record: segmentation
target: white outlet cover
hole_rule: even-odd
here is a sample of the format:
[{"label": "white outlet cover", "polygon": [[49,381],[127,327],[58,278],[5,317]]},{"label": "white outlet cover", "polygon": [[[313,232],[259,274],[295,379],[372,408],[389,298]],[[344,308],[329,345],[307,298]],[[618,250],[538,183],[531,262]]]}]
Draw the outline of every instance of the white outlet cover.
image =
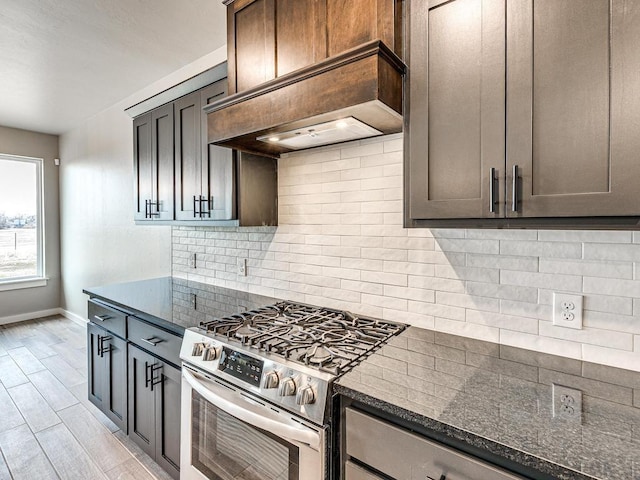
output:
[{"label": "white outlet cover", "polygon": [[239,258],[237,263],[238,267],[238,275],[243,276],[247,276],[247,260],[244,258]]},{"label": "white outlet cover", "polygon": [[553,418],[557,418],[563,420],[582,424],[582,392],[577,389],[553,383],[552,384],[552,398]]},{"label": "white outlet cover", "polygon": [[581,295],[555,292],[553,294],[553,325],[575,329],[583,329],[583,296]]}]

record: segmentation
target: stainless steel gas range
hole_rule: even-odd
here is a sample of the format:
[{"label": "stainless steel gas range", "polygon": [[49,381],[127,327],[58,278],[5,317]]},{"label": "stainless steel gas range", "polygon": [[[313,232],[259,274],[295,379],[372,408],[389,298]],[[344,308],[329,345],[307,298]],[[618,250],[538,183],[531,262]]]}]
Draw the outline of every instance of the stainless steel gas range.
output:
[{"label": "stainless steel gas range", "polygon": [[289,302],[276,304],[202,323],[198,327],[186,329],[180,356],[183,361],[181,479],[236,480],[324,480],[327,472],[327,439],[329,403],[333,381],[402,330],[404,325],[352,315],[348,312]]}]

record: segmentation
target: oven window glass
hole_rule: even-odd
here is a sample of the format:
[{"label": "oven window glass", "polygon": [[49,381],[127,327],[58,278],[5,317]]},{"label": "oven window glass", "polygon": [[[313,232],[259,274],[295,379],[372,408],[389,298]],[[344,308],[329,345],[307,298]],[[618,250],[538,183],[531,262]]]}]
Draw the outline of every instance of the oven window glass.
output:
[{"label": "oven window glass", "polygon": [[239,420],[214,406],[195,391],[192,391],[192,465],[211,480],[299,480],[298,473],[299,452],[297,447],[268,432],[249,425]]}]

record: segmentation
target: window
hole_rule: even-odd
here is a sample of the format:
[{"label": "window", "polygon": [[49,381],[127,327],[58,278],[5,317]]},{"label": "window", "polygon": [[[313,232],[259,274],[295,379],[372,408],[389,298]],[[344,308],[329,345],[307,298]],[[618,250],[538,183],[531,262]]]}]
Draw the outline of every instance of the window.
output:
[{"label": "window", "polygon": [[0,154],[0,288],[9,283],[27,283],[44,277],[42,199],[43,186],[42,173],[42,159],[4,155]]}]

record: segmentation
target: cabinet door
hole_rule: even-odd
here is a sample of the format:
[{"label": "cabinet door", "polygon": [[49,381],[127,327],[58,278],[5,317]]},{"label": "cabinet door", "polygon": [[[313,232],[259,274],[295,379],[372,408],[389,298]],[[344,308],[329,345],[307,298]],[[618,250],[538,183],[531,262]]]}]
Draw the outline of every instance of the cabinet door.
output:
[{"label": "cabinet door", "polygon": [[87,323],[87,344],[88,366],[88,399],[101,410],[104,410],[104,402],[107,397],[106,393],[107,377],[107,371],[104,359],[100,354],[103,338],[106,334],[106,332],[90,323]]},{"label": "cabinet door", "polygon": [[135,221],[144,220],[150,220],[148,202],[152,201],[154,196],[154,184],[152,162],[153,164],[152,156],[151,113],[148,113],[133,120],[134,166],[134,201],[135,203],[134,216]]},{"label": "cabinet door", "polygon": [[231,94],[249,89],[275,77],[276,52],[275,37],[275,0],[239,0],[230,4],[227,11],[228,61],[229,90]]},{"label": "cabinet door", "polygon": [[[380,39],[399,56],[403,57],[400,24],[395,23],[401,19],[402,1],[396,0],[325,0],[326,2],[328,56],[331,57],[370,41]],[[423,3],[439,3],[437,2],[423,0]]]},{"label": "cabinet door", "polygon": [[[210,200],[205,204],[211,213],[201,218],[208,220],[227,220],[236,218],[235,166],[233,150],[207,143],[207,121],[213,121],[213,118],[207,118],[207,114],[200,110],[201,114],[200,123],[202,130],[201,135],[202,139],[202,155],[203,159],[201,172],[203,197]],[[222,80],[203,89],[200,93],[202,107],[227,95],[226,82]]]},{"label": "cabinet door", "polygon": [[[327,4],[326,0],[277,0],[276,11],[276,42],[277,54],[276,76],[281,76],[320,61],[327,57],[326,24],[326,14]],[[360,11],[359,17],[369,17]]]},{"label": "cabinet door", "polygon": [[[640,215],[640,192],[636,179],[640,177],[640,127],[640,3],[621,0],[593,0],[587,3],[570,0],[508,0],[507,5],[507,152],[509,177],[507,184],[509,191],[507,215],[512,217],[619,216]],[[518,177],[514,183],[511,171],[518,166]],[[516,205],[511,204],[515,192]]]},{"label": "cabinet door", "polygon": [[165,363],[154,373],[160,382],[154,386],[156,413],[155,421],[156,441],[156,452],[155,456],[156,462],[175,478],[179,478],[180,448],[180,422],[181,392],[181,371]]},{"label": "cabinet door", "polygon": [[202,170],[201,125],[202,117],[200,92],[196,92],[174,101],[175,135],[175,220],[192,220],[201,218],[195,213],[200,210],[200,203],[194,203],[202,194]]},{"label": "cabinet door", "polygon": [[151,112],[152,126],[151,132],[152,138],[152,167],[154,172],[153,199],[155,203],[152,209],[152,218],[158,220],[173,220],[174,216],[174,129],[173,104],[168,104]]},{"label": "cabinet door", "polygon": [[409,179],[409,216],[413,219],[479,218],[496,218],[503,215],[502,196],[497,178],[504,177],[505,154],[504,149],[505,121],[505,4],[504,0],[473,0],[431,1],[414,0],[411,4],[409,65],[410,105],[408,129],[409,139],[408,175]]},{"label": "cabinet door", "polygon": [[128,393],[129,437],[149,455],[154,459],[156,450],[155,395],[150,386],[153,375],[152,368],[158,366],[160,362],[152,356],[130,344],[128,344]]},{"label": "cabinet door", "polygon": [[102,410],[122,431],[127,432],[127,348],[125,341],[111,334],[103,340],[105,367],[107,373],[106,388],[106,394],[103,400],[103,406]]}]

